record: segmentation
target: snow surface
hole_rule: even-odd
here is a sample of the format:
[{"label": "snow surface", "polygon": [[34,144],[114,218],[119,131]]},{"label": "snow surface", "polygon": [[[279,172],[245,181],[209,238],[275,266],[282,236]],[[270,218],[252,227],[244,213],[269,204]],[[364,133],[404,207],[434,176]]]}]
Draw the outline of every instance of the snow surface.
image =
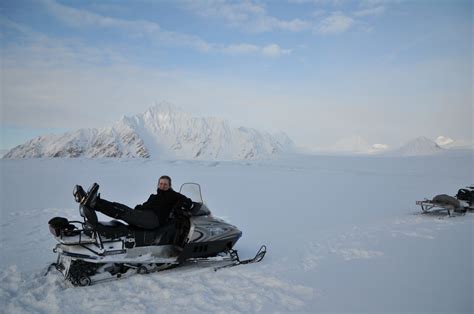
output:
[{"label": "snow surface", "polygon": [[106,158],[155,158],[235,160],[268,158],[283,152],[290,152],[295,144],[282,132],[272,135],[266,132],[244,127],[231,128],[227,121],[216,118],[195,117],[168,103],[160,103],[143,113],[130,117],[123,117],[111,127],[98,129],[82,129],[57,135],[40,136],[14,148],[5,154],[4,158],[73,157]]},{"label": "snow surface", "polygon": [[[422,215],[414,202],[442,193],[455,194],[458,188],[474,183],[473,156],[471,152],[465,154],[410,157],[316,156],[294,155],[271,161],[236,161],[232,162],[163,160],[55,159],[1,160],[0,301],[4,313],[120,312],[125,313],[223,312],[417,312],[473,313],[473,236],[474,212],[448,219],[444,214]],[[143,202],[153,192],[158,175],[171,174],[176,190],[181,183],[193,181],[201,184],[204,199],[214,214],[238,226],[244,232],[236,247],[243,258],[253,256],[261,244],[267,244],[268,254],[261,263],[241,266],[214,272],[211,268],[192,265],[148,275],[141,275],[88,287],[70,288],[54,273],[43,277],[44,268],[56,258],[52,250],[56,242],[48,232],[47,221],[54,216],[78,218],[77,205],[72,198],[72,188],[77,182],[86,186],[95,181],[99,183],[102,197],[131,205]]]}]

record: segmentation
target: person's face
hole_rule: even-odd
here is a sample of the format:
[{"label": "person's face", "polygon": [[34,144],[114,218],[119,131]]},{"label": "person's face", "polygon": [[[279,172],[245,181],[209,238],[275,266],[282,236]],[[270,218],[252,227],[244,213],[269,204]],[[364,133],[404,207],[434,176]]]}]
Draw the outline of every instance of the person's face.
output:
[{"label": "person's face", "polygon": [[165,191],[169,190],[170,186],[170,184],[168,180],[166,179],[160,179],[158,184],[158,188],[161,190]]}]

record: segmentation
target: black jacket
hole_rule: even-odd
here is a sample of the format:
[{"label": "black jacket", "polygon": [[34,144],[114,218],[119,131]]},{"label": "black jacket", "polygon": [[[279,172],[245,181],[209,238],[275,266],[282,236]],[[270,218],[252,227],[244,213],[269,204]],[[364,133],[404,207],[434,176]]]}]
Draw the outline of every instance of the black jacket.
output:
[{"label": "black jacket", "polygon": [[156,194],[151,194],[148,200],[144,203],[135,207],[135,209],[140,210],[153,210],[158,217],[160,225],[165,224],[168,220],[169,217],[172,210],[189,210],[192,206],[192,201],[185,196],[175,191],[170,188],[170,189],[166,191],[158,190]]}]

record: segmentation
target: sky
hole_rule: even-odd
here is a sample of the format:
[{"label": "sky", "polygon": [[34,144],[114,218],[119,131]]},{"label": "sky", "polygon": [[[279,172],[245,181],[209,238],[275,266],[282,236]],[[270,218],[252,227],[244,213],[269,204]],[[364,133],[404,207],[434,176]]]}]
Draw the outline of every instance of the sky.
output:
[{"label": "sky", "polygon": [[122,117],[142,113],[158,102],[168,102],[198,116],[214,116],[224,118],[236,126],[246,126],[269,131],[283,130],[300,146],[312,149],[327,147],[345,137],[361,136],[369,142],[396,146],[419,136],[426,136],[433,139],[440,135],[471,142],[473,138],[473,5],[472,1],[444,0],[405,1],[357,0],[191,1],[186,0],[164,1],[141,0],[129,1],[66,1],[62,0],[14,1],[3,0],[0,4],[1,80],[1,149],[9,149],[35,136],[83,128],[109,126]]}]

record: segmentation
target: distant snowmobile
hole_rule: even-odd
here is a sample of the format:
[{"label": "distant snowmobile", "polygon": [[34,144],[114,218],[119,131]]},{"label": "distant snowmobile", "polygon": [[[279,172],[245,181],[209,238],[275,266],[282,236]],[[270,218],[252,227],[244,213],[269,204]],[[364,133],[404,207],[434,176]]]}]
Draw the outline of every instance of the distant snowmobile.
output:
[{"label": "distant snowmobile", "polygon": [[[250,263],[260,262],[266,254],[266,248],[263,244],[254,258],[246,260],[240,260],[238,253],[233,247],[243,233],[238,228],[218,218],[212,216],[210,211],[202,200],[200,185],[193,183],[186,183],[181,186],[180,193],[192,199],[193,203],[192,209],[188,212],[173,211],[171,219],[166,225],[154,230],[146,230],[128,225],[116,220],[105,222],[98,221],[95,211],[88,207],[81,204],[78,209],[84,221],[71,221],[62,217],[55,217],[49,221],[49,230],[58,242],[53,251],[58,254],[57,261],[51,264],[47,271],[54,267],[64,275],[65,279],[70,281],[74,286],[86,286],[96,282],[113,278],[118,278],[127,273],[147,273],[167,269],[181,264],[186,261],[203,261],[228,262],[214,269]],[[95,182],[88,193],[97,193],[98,186]]]},{"label": "distant snowmobile", "polygon": [[452,196],[445,194],[436,195],[432,200],[426,199],[422,201],[416,201],[416,204],[420,206],[423,213],[427,213],[431,211],[440,211],[447,210],[448,216],[452,216],[454,212],[463,214],[470,210],[474,210],[474,186],[469,186],[458,190],[458,193],[454,196]]}]

